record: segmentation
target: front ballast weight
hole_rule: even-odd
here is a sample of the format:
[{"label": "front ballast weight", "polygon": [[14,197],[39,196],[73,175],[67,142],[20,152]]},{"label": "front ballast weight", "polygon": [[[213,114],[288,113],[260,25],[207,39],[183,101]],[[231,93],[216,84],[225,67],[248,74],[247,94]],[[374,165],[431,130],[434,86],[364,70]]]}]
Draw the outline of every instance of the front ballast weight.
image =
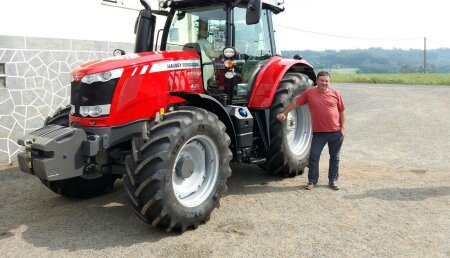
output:
[{"label": "front ballast weight", "polygon": [[76,128],[60,126],[61,125],[47,125],[19,139],[18,144],[25,147],[25,151],[18,155],[18,162],[21,170],[34,175],[43,180],[53,181],[82,176],[84,169],[84,159],[86,154],[95,154],[98,150],[98,139],[90,137],[88,138],[84,130]]}]

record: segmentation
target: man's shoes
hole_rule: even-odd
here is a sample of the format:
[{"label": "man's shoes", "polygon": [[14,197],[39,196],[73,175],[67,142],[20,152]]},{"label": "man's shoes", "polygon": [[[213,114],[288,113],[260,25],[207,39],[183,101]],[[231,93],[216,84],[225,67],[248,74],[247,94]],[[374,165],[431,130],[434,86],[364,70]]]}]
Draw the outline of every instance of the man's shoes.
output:
[{"label": "man's shoes", "polygon": [[329,181],[329,187],[334,190],[339,190],[339,185],[338,187],[337,181]]},{"label": "man's shoes", "polygon": [[310,190],[315,187],[316,184],[309,182],[305,187],[306,190]]}]

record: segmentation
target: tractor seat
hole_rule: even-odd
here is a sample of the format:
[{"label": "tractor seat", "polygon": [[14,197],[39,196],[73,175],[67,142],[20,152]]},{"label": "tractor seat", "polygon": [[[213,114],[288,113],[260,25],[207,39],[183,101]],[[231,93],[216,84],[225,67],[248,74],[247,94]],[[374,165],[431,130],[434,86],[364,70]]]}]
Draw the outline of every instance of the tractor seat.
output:
[{"label": "tractor seat", "polygon": [[183,46],[183,50],[188,50],[197,52],[201,57],[201,49],[199,44],[197,43],[187,43]]}]

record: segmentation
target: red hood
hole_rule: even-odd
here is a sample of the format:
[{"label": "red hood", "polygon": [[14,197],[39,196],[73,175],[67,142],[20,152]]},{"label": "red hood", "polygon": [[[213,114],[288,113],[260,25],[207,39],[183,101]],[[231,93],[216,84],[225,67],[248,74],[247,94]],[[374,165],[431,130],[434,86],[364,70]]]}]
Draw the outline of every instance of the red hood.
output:
[{"label": "red hood", "polygon": [[164,60],[179,60],[200,59],[199,55],[193,51],[163,51],[159,52],[154,52],[136,53],[113,57],[99,60],[92,61],[82,64],[73,70],[71,73],[72,78],[75,78],[79,80],[88,74],[93,74],[103,72],[120,68],[125,68],[128,66],[133,66],[145,63],[151,63]]}]

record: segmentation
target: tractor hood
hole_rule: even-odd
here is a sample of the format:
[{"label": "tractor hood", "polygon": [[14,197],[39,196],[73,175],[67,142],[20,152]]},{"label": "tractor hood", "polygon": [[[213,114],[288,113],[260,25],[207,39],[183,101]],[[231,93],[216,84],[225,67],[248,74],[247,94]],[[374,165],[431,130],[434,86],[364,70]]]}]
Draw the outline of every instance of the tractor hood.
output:
[{"label": "tractor hood", "polygon": [[144,64],[150,66],[154,63],[157,63],[163,61],[192,60],[200,60],[199,54],[193,51],[163,51],[159,52],[150,52],[129,54],[125,55],[119,56],[98,60],[92,61],[82,64],[76,68],[71,72],[72,79],[75,81],[80,81],[85,75],[95,74],[122,68],[126,69],[127,68],[140,66]]}]

